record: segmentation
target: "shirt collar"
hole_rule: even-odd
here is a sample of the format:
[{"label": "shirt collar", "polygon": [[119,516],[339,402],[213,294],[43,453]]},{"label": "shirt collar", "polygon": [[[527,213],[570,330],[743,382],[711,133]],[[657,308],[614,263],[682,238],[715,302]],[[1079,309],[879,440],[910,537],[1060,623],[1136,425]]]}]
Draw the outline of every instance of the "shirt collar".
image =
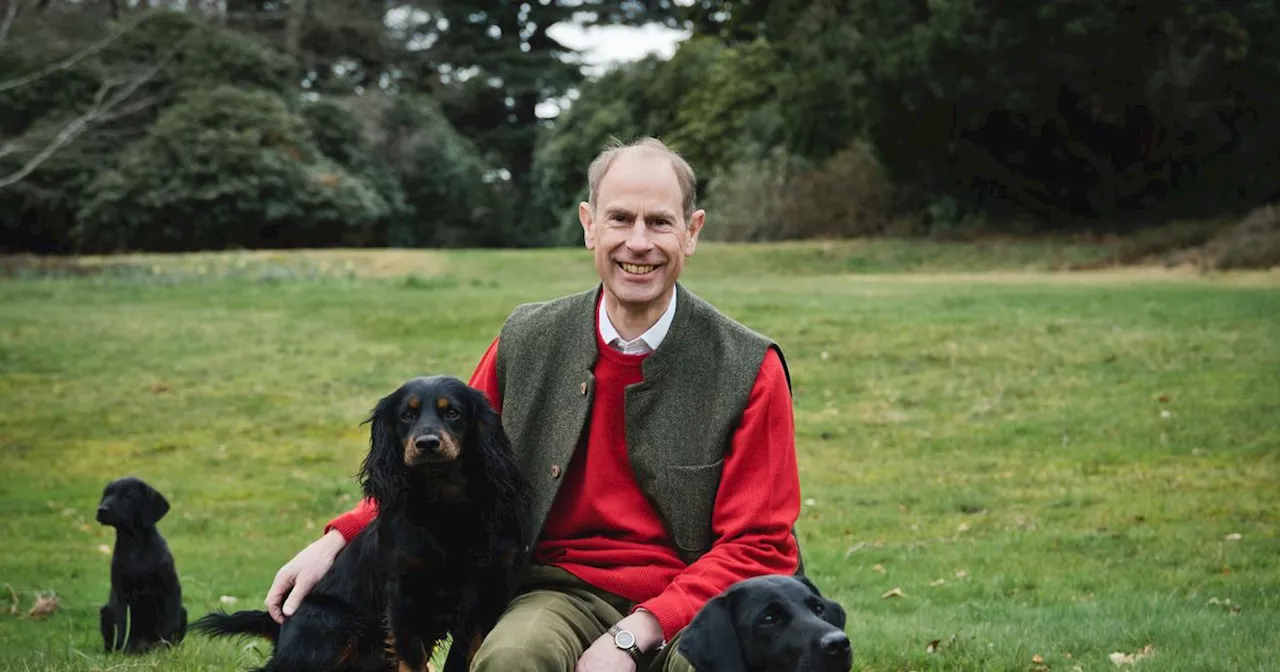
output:
[{"label": "shirt collar", "polygon": [[605,343],[618,349],[627,354],[640,354],[652,351],[656,351],[666,336],[674,319],[676,304],[676,294],[674,290],[667,308],[655,324],[637,338],[630,341],[624,341],[612,323],[603,304],[598,309],[598,328],[602,339]]}]

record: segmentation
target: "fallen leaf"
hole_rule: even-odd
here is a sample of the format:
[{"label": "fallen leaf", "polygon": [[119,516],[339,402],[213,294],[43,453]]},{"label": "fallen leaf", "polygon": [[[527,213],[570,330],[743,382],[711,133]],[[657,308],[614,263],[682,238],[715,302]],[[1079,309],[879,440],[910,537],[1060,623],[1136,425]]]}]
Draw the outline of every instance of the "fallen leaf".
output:
[{"label": "fallen leaf", "polygon": [[39,620],[44,618],[54,613],[60,606],[59,601],[55,594],[51,592],[47,594],[37,594],[36,602],[28,612],[27,617]]},{"label": "fallen leaf", "polygon": [[901,513],[905,513],[909,512],[909,508],[904,504],[899,504],[899,510]]},{"label": "fallen leaf", "polygon": [[1162,403],[1166,403],[1170,401],[1170,397],[1166,394],[1162,394],[1158,396],[1158,401]]},{"label": "fallen leaf", "polygon": [[171,390],[172,389],[170,385],[161,382],[157,382],[150,385],[150,391],[154,394],[160,394]]},{"label": "fallen leaf", "polygon": [[1160,411],[1160,415],[1161,417],[1166,419],[1172,417],[1172,413],[1169,410],[1165,409]]},{"label": "fallen leaf", "polygon": [[1039,654],[1034,654],[1031,661],[1035,664],[1044,664],[1044,660],[1043,656]]},{"label": "fallen leaf", "polygon": [[806,506],[812,506],[816,505],[816,500],[810,498],[803,501]]},{"label": "fallen leaf", "polygon": [[1114,652],[1109,655],[1109,658],[1113,664],[1120,665],[1131,664],[1149,656],[1153,650],[1152,645],[1148,644],[1138,651],[1132,654],[1127,654],[1120,652]]},{"label": "fallen leaf", "polygon": [[938,649],[940,644],[940,640],[935,639],[928,644],[926,648],[926,652],[931,654],[936,653]]},{"label": "fallen leaf", "polygon": [[945,579],[940,578],[930,583],[930,586],[936,587],[944,585],[946,583]]},{"label": "fallen leaf", "polygon": [[101,544],[97,546],[97,551],[103,554],[109,556],[113,553],[111,547],[105,544]]},{"label": "fallen leaf", "polygon": [[886,571],[882,564],[875,564],[872,568],[872,570],[878,573],[885,573]]},{"label": "fallen leaf", "polygon": [[896,597],[906,597],[905,593],[899,588],[896,587],[882,594],[882,599],[886,599]]},{"label": "fallen leaf", "polygon": [[955,572],[955,577],[961,579],[965,578],[969,575],[967,571],[963,569],[960,569]]},{"label": "fallen leaf", "polygon": [[851,556],[866,546],[866,542],[859,542],[851,546],[845,553],[843,558],[847,560]]},{"label": "fallen leaf", "polygon": [[1239,533],[1230,533],[1223,538],[1227,541],[1238,541],[1242,539],[1242,535]]},{"label": "fallen leaf", "polygon": [[964,533],[962,532],[967,532],[970,528],[969,524],[965,523],[961,523],[957,528],[957,532]]},{"label": "fallen leaf", "polygon": [[237,597],[226,595],[222,595],[219,599],[220,603],[228,605],[232,605],[239,601]]}]

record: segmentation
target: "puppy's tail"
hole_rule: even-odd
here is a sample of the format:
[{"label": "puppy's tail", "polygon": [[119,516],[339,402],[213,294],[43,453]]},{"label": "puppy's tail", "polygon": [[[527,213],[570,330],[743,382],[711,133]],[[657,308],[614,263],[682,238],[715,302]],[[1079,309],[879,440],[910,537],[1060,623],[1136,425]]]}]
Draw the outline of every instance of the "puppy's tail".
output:
[{"label": "puppy's tail", "polygon": [[211,612],[192,623],[190,629],[210,636],[254,636],[266,638],[275,644],[279,637],[281,626],[273,620],[266,611],[241,611],[233,613]]}]

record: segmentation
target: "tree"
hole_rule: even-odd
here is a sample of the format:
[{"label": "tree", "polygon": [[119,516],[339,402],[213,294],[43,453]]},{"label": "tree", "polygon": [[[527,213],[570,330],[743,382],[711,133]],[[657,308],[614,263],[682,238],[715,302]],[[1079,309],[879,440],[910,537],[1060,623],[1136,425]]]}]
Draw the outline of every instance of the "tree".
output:
[{"label": "tree", "polygon": [[367,181],[322,153],[302,116],[290,111],[280,97],[265,91],[248,91],[222,86],[206,92],[189,92],[159,118],[146,139],[127,148],[112,167],[92,181],[74,233],[86,248],[109,251],[136,249],[173,250],[223,249],[229,245],[263,248],[360,244],[370,237],[370,228],[389,213],[389,200]]}]

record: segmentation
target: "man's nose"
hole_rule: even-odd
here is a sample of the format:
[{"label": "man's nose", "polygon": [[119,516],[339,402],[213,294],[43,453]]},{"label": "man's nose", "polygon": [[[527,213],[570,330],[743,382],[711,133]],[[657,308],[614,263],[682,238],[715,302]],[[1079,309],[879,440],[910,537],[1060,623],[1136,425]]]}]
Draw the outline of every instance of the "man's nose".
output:
[{"label": "man's nose", "polygon": [[642,218],[637,217],[631,227],[627,241],[627,245],[629,249],[637,251],[646,251],[652,247],[652,242],[646,221]]}]

